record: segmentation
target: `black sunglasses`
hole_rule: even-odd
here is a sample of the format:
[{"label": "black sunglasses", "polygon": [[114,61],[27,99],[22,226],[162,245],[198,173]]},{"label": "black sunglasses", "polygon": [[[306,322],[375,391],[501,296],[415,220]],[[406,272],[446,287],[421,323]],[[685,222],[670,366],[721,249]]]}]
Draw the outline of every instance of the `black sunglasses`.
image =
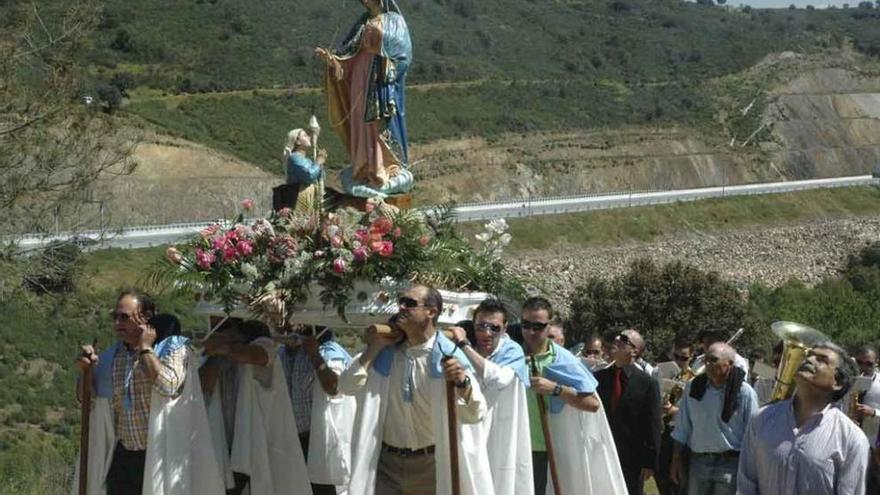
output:
[{"label": "black sunglasses", "polygon": [[622,333],[617,335],[614,339],[615,343],[620,343],[624,344],[633,345],[631,341],[627,335]]},{"label": "black sunglasses", "polygon": [[488,330],[494,333],[498,333],[501,332],[502,328],[500,325],[494,324],[487,322],[480,322],[474,324],[474,329],[483,331]]},{"label": "black sunglasses", "polygon": [[398,305],[403,308],[410,309],[419,307],[423,307],[425,305],[410,297],[405,296],[398,298]]},{"label": "black sunglasses", "polygon": [[864,367],[873,366],[876,364],[872,361],[864,360],[860,360],[856,359],[856,362],[858,365]]},{"label": "black sunglasses", "polygon": [[543,331],[547,326],[550,322],[539,322],[531,321],[523,319],[521,322],[522,329],[532,331]]},{"label": "black sunglasses", "polygon": [[597,356],[601,354],[601,350],[587,349],[586,349],[581,353],[587,356]]}]

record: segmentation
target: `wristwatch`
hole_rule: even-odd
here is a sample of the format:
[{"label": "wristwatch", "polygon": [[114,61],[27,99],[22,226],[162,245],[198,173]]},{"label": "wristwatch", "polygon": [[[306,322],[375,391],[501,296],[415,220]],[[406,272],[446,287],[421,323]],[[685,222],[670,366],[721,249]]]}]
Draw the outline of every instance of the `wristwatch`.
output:
[{"label": "wristwatch", "polygon": [[470,379],[467,375],[462,381],[454,383],[454,387],[461,389],[465,389],[469,387],[470,385]]},{"label": "wristwatch", "polygon": [[554,396],[560,396],[563,390],[563,389],[562,385],[557,383],[554,388],[552,392],[553,397]]},{"label": "wristwatch", "polygon": [[154,352],[152,348],[147,348],[138,352],[138,357],[142,356],[146,354],[153,354]]},{"label": "wristwatch", "polygon": [[458,349],[463,349],[463,348],[471,345],[468,339],[464,339],[457,341],[455,344]]}]

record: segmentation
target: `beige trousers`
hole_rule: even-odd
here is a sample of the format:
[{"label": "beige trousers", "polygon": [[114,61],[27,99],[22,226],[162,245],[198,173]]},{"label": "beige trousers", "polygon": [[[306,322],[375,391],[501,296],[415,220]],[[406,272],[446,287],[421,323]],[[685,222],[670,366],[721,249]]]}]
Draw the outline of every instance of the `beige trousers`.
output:
[{"label": "beige trousers", "polygon": [[434,454],[417,455],[406,457],[397,455],[383,450],[379,459],[375,494],[380,495],[434,495],[436,491],[436,475]]}]

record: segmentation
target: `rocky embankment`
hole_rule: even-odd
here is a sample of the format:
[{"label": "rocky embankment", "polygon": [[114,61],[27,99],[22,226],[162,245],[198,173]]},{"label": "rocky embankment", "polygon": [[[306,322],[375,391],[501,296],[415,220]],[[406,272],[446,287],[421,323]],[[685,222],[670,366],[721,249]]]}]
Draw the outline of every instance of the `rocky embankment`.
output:
[{"label": "rocky embankment", "polygon": [[539,251],[520,252],[508,256],[508,262],[518,273],[535,275],[558,302],[565,303],[566,295],[591,275],[609,278],[622,274],[633,260],[646,257],[662,263],[678,259],[704,270],[718,271],[724,277],[744,287],[755,281],[777,286],[793,278],[812,285],[835,273],[846,263],[846,258],[871,242],[880,241],[880,217],[860,217],[828,220],[799,224],[730,231],[684,233],[666,237],[650,243],[631,243],[623,245],[579,248],[561,246]]}]

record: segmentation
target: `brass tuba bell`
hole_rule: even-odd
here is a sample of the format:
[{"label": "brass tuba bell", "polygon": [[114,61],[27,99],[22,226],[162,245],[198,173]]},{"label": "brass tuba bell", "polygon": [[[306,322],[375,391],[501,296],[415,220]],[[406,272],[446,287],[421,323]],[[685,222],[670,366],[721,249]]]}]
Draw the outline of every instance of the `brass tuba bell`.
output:
[{"label": "brass tuba bell", "polygon": [[785,321],[776,321],[770,327],[776,336],[783,341],[783,353],[777,371],[772,397],[772,402],[789,399],[794,391],[794,377],[809,350],[818,344],[831,341],[822,333],[810,327],[797,323]]}]

